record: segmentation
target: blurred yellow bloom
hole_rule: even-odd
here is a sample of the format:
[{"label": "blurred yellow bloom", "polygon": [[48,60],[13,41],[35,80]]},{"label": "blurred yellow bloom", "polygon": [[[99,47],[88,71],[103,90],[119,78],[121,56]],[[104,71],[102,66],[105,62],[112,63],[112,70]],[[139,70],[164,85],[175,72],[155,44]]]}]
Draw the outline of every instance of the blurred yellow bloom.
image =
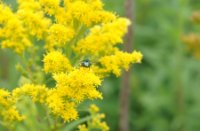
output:
[{"label": "blurred yellow bloom", "polygon": [[8,123],[12,121],[20,121],[24,119],[24,117],[20,115],[18,111],[16,109],[15,100],[8,91],[6,91],[2,89],[0,89],[0,116],[4,121]]},{"label": "blurred yellow bloom", "polygon": [[192,16],[192,20],[195,22],[200,24],[200,11],[196,11],[194,12],[193,12]]},{"label": "blurred yellow bloom", "polygon": [[89,129],[85,126],[87,125],[83,124],[78,126],[79,131],[89,131]]},{"label": "blurred yellow bloom", "polygon": [[2,48],[9,48],[13,49],[16,53],[21,54],[26,48],[31,46],[32,44],[28,38],[27,37],[27,33],[26,35],[25,29],[22,24],[22,21],[17,17],[15,15],[11,10],[11,9],[2,3],[0,1],[0,26],[1,24],[0,31],[0,39],[2,40],[1,43]]},{"label": "blurred yellow bloom", "polygon": [[45,98],[46,100],[48,88],[45,88],[47,87],[40,85],[26,84],[21,87],[19,87],[13,90],[12,93],[13,97],[17,99],[21,99],[19,98],[26,96],[30,96],[33,101],[36,102],[45,103]]},{"label": "blurred yellow bloom", "polygon": [[47,55],[45,55],[43,60],[44,64],[44,71],[47,73],[53,73],[66,72],[70,70],[72,68],[70,63],[69,61],[61,52],[57,51],[54,51],[47,53]]},{"label": "blurred yellow bloom", "polygon": [[101,113],[99,113],[99,109],[96,105],[92,104],[91,106],[90,104],[90,111],[92,118],[87,122],[87,126],[84,124],[79,125],[78,127],[79,131],[89,131],[95,129],[97,129],[103,131],[108,131],[109,129],[108,125],[106,124],[107,123],[101,120],[105,118],[105,114]]},{"label": "blurred yellow bloom", "polygon": [[93,105],[90,105],[90,109],[91,113],[95,113],[99,112],[99,109],[95,104],[91,104]]},{"label": "blurred yellow bloom", "polygon": [[6,91],[7,90],[0,89],[0,102],[1,106],[6,107],[8,107],[10,103],[12,103],[13,102],[11,98],[10,99],[11,95],[10,97],[10,92]]},{"label": "blurred yellow bloom", "polygon": [[[16,101],[18,101],[25,96],[29,96],[34,102],[38,102],[48,106],[47,107],[50,109],[51,113],[57,116],[60,116],[65,121],[67,121],[77,119],[78,115],[78,113],[75,108],[76,106],[74,102],[71,102],[65,99],[59,91],[55,89],[49,89],[44,86],[39,85],[27,84],[26,84],[21,87],[14,89],[12,93],[13,99],[14,97]],[[16,114],[13,110],[9,110]]]},{"label": "blurred yellow bloom", "polygon": [[200,35],[192,33],[186,36],[183,36],[182,38],[183,42],[187,45],[188,48],[192,53],[195,57],[200,58]]},{"label": "blurred yellow bloom", "polygon": [[10,122],[11,121],[21,121],[25,119],[25,117],[20,115],[18,111],[17,111],[15,107],[10,107],[12,108],[9,108],[5,110],[3,110],[1,115],[3,116],[4,121]]}]

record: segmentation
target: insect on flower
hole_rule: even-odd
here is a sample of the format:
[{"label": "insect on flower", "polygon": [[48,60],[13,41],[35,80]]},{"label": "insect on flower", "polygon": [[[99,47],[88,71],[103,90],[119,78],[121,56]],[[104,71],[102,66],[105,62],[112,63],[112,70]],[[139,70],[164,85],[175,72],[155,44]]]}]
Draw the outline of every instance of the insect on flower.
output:
[{"label": "insect on flower", "polygon": [[86,59],[82,61],[81,64],[82,67],[87,67],[88,69],[91,65],[91,63],[89,59]]}]

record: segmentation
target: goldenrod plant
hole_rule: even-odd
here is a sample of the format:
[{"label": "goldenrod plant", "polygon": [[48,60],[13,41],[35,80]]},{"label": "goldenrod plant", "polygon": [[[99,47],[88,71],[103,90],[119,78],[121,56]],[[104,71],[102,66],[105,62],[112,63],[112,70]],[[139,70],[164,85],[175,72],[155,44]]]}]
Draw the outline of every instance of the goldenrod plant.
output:
[{"label": "goldenrod plant", "polygon": [[29,130],[33,131],[40,130],[77,130],[84,131],[94,129],[99,129],[103,131],[110,130],[106,123],[102,121],[104,115],[98,112],[100,110],[93,104],[87,109],[88,115],[84,116],[80,116],[81,111],[80,107],[86,100],[103,99],[103,95],[99,90],[104,80],[110,73],[120,77],[122,69],[129,70],[129,64],[140,63],[142,59],[142,54],[136,50],[131,53],[124,52],[119,49],[119,45],[123,43],[123,38],[127,31],[127,27],[132,23],[127,19],[119,16],[112,12],[104,10],[103,3],[99,0],[17,0],[17,9],[15,10],[1,1],[0,4],[0,44],[3,50],[10,49],[20,58],[19,62],[15,67],[21,74],[17,88],[7,92],[6,87],[0,89],[0,123],[5,129],[14,130]]}]

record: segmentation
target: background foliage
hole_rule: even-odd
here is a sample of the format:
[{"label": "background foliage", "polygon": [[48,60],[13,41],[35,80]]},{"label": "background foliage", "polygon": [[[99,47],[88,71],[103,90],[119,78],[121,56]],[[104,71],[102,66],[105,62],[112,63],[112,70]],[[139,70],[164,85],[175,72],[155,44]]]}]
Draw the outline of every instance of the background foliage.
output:
[{"label": "background foliage", "polygon": [[[133,22],[134,27],[134,48],[141,51],[144,56],[143,64],[134,65],[132,72],[131,83],[132,83],[131,90],[130,124],[130,129],[134,131],[199,131],[200,127],[199,123],[200,117],[200,69],[200,60],[193,57],[181,40],[182,35],[193,31],[198,32],[200,28],[191,22],[191,15],[193,10],[200,10],[200,4],[199,0],[138,0],[134,0],[135,6],[134,12],[135,18]],[[102,89],[104,93],[104,100],[95,102],[101,107],[102,112],[105,112],[107,117],[107,121],[113,131],[118,130],[119,108],[119,103],[118,99],[120,86],[120,78],[110,77],[105,81]],[[14,67],[18,58],[13,55],[9,50],[4,51],[0,49],[0,87],[6,87],[10,90],[17,86],[18,76],[19,76]],[[124,0],[104,0],[107,9],[116,11],[120,16],[124,15]],[[14,6],[16,1],[11,0],[4,0]]]}]

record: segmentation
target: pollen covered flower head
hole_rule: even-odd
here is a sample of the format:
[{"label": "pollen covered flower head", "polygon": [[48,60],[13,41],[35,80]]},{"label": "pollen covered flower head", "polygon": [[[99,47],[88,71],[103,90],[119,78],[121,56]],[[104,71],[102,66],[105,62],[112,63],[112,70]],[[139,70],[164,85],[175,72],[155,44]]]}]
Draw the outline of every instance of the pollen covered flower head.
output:
[{"label": "pollen covered flower head", "polygon": [[21,99],[22,95],[24,98],[24,96],[28,96],[32,98],[31,99],[35,102],[45,103],[45,100],[47,96],[47,93],[48,89],[43,85],[36,85],[30,84],[26,84],[13,90],[12,92],[13,98],[14,96],[17,100]]},{"label": "pollen covered flower head", "polygon": [[53,24],[49,29],[48,33],[49,35],[47,37],[47,41],[45,41],[49,44],[46,44],[46,48],[49,50],[53,49],[55,47],[62,47],[66,46],[65,44],[70,41],[73,37],[75,33],[73,28],[69,26],[67,26],[60,24]]},{"label": "pollen covered flower head", "polygon": [[25,29],[23,26],[22,21],[14,14],[10,8],[1,2],[0,3],[0,26],[1,24],[0,31],[0,44],[2,48],[9,48],[13,49],[16,53],[21,54],[26,48],[31,46],[32,45],[31,41],[27,38],[27,33],[26,35]]},{"label": "pollen covered flower head", "polygon": [[50,15],[54,15],[59,8],[60,8],[60,4],[61,0],[39,0],[40,3],[44,9],[45,12]]},{"label": "pollen covered flower head", "polygon": [[94,66],[93,65],[94,70],[96,70],[98,74],[103,74],[103,73],[105,74],[112,73],[116,75],[116,76],[120,76],[121,74],[121,70],[122,68],[126,70],[126,71],[128,70],[131,63],[141,63],[142,58],[143,56],[140,52],[134,51],[131,53],[124,52],[120,51],[116,51],[113,55],[101,57],[99,60],[99,62],[101,65],[100,67]]},{"label": "pollen covered flower head", "polygon": [[106,122],[105,122],[101,120],[105,118],[105,114],[101,113],[99,113],[99,109],[96,105],[92,104],[91,106],[90,104],[90,110],[89,108],[92,118],[92,119],[87,122],[87,126],[86,124],[82,124],[78,126],[79,131],[89,131],[95,129],[97,129],[103,131],[109,131],[109,128]]},{"label": "pollen covered flower head", "polygon": [[127,31],[127,27],[130,25],[130,21],[127,19],[123,18],[119,18],[114,21],[101,25],[97,25],[90,29],[90,33],[83,39],[80,40],[75,48],[74,48],[77,53],[79,53],[82,55],[93,55],[97,56],[113,54],[111,53],[115,52],[116,48],[115,46],[123,42],[123,37]]},{"label": "pollen covered flower head", "polygon": [[66,72],[70,70],[72,68],[70,63],[68,59],[59,51],[53,51],[48,53],[46,54],[48,55],[45,55],[43,60],[44,64],[44,71],[47,73],[53,73]]},{"label": "pollen covered flower head", "polygon": [[79,69],[75,69],[69,73],[67,74],[62,73],[53,75],[55,80],[56,80],[56,85],[57,89],[62,95],[67,97],[77,102],[80,102],[84,100],[85,99],[89,99],[102,98],[102,94],[97,90],[97,87],[101,85],[101,81],[98,76],[95,75],[90,69],[86,68],[81,68]]},{"label": "pollen covered flower head", "polygon": [[16,108],[15,102],[16,102],[14,98],[12,97],[11,93],[5,90],[1,89],[0,90],[0,116],[2,121],[2,118],[4,122],[5,121],[8,123],[14,121],[20,121],[24,119],[25,118],[21,115],[19,113]]},{"label": "pollen covered flower head", "polygon": [[[59,93],[61,92],[56,89],[50,89],[46,87],[43,85],[26,84],[13,90],[11,95],[14,99],[15,97],[15,103],[20,102],[20,100],[26,98],[25,96],[30,97],[32,101],[36,103],[40,103],[46,106],[49,110],[51,114],[61,117],[64,121],[68,121],[77,119],[78,117],[78,113],[76,109],[76,103],[68,100]],[[18,111],[16,110],[15,110],[16,113]],[[7,94],[5,93],[7,96],[8,94],[7,92]],[[10,111],[13,111],[14,113],[13,109]]]},{"label": "pollen covered flower head", "polygon": [[50,110],[54,115],[59,116],[66,122],[67,122],[71,120],[76,120],[78,117],[78,113],[76,109],[76,105],[77,106],[75,102],[70,102],[72,101],[68,100],[59,93],[61,92],[56,89],[50,89],[48,92],[48,96],[46,100],[47,105]]},{"label": "pollen covered flower head", "polygon": [[99,108],[94,104],[90,105],[90,111],[92,114],[95,113],[99,112]]},{"label": "pollen covered flower head", "polygon": [[85,25],[89,27],[95,24],[104,23],[109,22],[115,19],[116,17],[113,13],[106,11],[103,9],[103,5],[101,1],[99,0],[76,0],[72,1],[66,0],[65,2],[65,6],[67,10],[72,17],[70,17]]}]

